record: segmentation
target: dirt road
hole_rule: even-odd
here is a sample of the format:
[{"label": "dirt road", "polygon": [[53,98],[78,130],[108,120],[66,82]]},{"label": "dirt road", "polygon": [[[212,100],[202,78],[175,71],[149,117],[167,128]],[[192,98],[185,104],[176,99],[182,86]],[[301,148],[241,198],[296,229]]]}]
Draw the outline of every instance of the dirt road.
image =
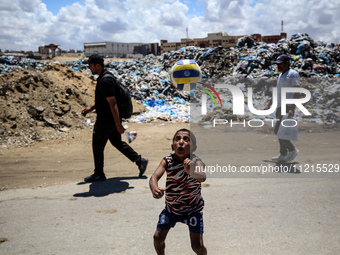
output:
[{"label": "dirt road", "polygon": [[[6,254],[154,254],[152,236],[155,230],[158,215],[164,206],[164,199],[158,200],[153,199],[148,188],[148,179],[163,157],[171,152],[170,146],[172,137],[175,131],[190,124],[161,122],[150,124],[129,124],[129,130],[136,130],[138,134],[137,138],[131,145],[150,161],[145,178],[137,178],[138,171],[136,166],[123,157],[109,143],[105,152],[105,170],[108,180],[102,183],[85,184],[82,179],[93,172],[93,164],[91,146],[91,129],[71,130],[63,140],[53,140],[37,142],[32,146],[19,148],[0,148],[1,193],[0,213],[0,252]],[[340,178],[316,178],[305,173],[276,173],[268,178],[208,178],[203,186],[202,193],[205,200],[204,218],[205,228],[204,240],[210,254],[337,254],[340,249],[339,219],[340,199]],[[244,165],[257,165],[268,161],[273,156],[277,154],[278,144],[274,135],[263,132],[239,132],[224,132],[229,138],[229,144],[225,154],[235,166]],[[323,132],[313,132],[313,125],[300,134],[299,141],[295,143],[301,152],[295,160],[299,164],[339,163],[339,131]],[[187,226],[180,224],[170,231],[166,244],[168,254],[193,254],[190,247]],[[165,177],[159,184],[164,186]]]}]

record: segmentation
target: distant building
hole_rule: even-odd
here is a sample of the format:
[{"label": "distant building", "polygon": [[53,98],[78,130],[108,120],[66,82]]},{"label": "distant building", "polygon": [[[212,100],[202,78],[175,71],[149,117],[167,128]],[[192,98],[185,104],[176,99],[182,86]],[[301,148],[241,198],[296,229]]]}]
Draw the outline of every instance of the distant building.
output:
[{"label": "distant building", "polygon": [[[229,35],[225,32],[219,32],[217,33],[208,33],[207,37],[203,38],[196,38],[192,39],[186,38],[182,38],[180,42],[169,42],[166,40],[161,40],[161,53],[178,50],[183,47],[189,46],[193,46],[203,48],[210,48],[218,46],[221,46],[227,49],[231,47],[235,47],[239,38],[245,37],[247,35],[241,35],[233,36]],[[262,41],[268,43],[277,43],[280,39],[288,37],[286,33],[281,33],[281,35],[277,35],[263,36],[260,34],[254,34],[250,36],[254,41],[258,42]]]},{"label": "distant building", "polygon": [[275,44],[279,42],[279,40],[288,38],[287,37],[287,33],[281,32],[281,34],[279,35],[271,35],[263,36],[260,34],[252,34],[251,37],[255,42],[264,42],[268,44],[273,43]]},{"label": "distant building", "polygon": [[39,46],[38,51],[40,54],[49,54],[49,48],[47,48],[44,46]]},{"label": "distant building", "polygon": [[207,37],[203,38],[193,38],[195,39],[183,38],[182,37],[181,42],[169,42],[166,40],[161,40],[161,53],[176,50],[178,50],[183,47],[189,46],[193,46],[203,48],[215,47],[220,45],[225,48],[236,46],[237,40],[240,38],[245,36],[246,35],[234,36],[229,35],[225,32],[221,32],[217,33],[208,33]]},{"label": "distant building", "polygon": [[84,49],[86,58],[91,55],[96,53],[101,55],[105,57],[105,56],[112,57],[135,57],[137,53],[137,55],[144,55],[151,54],[158,55],[160,54],[159,47],[159,43],[133,43],[111,42],[95,42],[91,43],[84,43]]},{"label": "distant building", "polygon": [[39,46],[38,51],[41,54],[49,55],[51,51],[52,55],[52,58],[54,58],[57,51],[57,55],[60,55],[61,53],[61,49],[57,47],[61,46],[53,43],[51,43],[51,44],[43,46]]}]

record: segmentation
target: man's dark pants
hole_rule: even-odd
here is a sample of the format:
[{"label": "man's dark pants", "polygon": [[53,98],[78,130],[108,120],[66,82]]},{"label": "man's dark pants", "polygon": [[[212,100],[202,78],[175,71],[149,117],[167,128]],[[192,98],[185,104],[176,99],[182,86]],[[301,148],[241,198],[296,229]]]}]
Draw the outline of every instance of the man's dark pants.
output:
[{"label": "man's dark pants", "polygon": [[103,171],[104,165],[104,151],[107,141],[109,140],[113,146],[119,150],[123,154],[133,162],[138,162],[142,157],[130,147],[126,142],[122,141],[121,135],[116,129],[114,124],[100,124],[96,121],[93,132],[92,143],[93,152],[95,168],[94,172],[99,175],[101,175],[105,172]]}]

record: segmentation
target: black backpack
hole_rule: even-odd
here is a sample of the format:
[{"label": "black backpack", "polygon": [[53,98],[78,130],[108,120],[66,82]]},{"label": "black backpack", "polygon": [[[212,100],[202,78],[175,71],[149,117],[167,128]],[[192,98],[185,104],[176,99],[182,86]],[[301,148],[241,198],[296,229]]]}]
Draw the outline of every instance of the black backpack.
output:
[{"label": "black backpack", "polygon": [[133,108],[131,96],[130,92],[127,87],[126,87],[118,81],[118,80],[111,72],[107,72],[103,77],[107,76],[113,77],[116,86],[118,86],[119,90],[119,95],[117,95],[116,100],[117,98],[117,103],[120,117],[126,119],[130,118],[132,116]]}]

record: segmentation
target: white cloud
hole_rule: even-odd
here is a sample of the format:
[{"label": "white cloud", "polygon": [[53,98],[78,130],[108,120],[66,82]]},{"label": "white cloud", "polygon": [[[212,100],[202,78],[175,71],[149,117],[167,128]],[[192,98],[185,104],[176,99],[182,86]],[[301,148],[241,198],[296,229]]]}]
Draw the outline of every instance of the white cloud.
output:
[{"label": "white cloud", "polygon": [[53,15],[40,0],[12,0],[10,5],[7,0],[0,0],[0,50],[31,50],[36,51],[41,44],[58,43],[62,49],[83,49],[83,42],[106,41],[139,42],[159,42],[162,38],[171,41],[178,41],[186,36],[186,28],[189,28],[189,36],[195,38],[204,37],[209,33],[224,31],[231,35],[240,35],[258,33],[266,35],[279,34],[281,30],[281,20],[284,20],[284,29],[288,36],[297,33],[307,33],[316,40],[322,40],[326,42],[340,42],[340,22],[338,18],[340,14],[340,6],[335,1],[321,0],[284,0],[273,1],[267,0],[200,0],[199,2],[204,8],[202,15],[196,15],[194,1],[182,0],[145,0],[141,1],[133,0],[80,0],[71,5],[62,7],[57,15]]},{"label": "white cloud", "polygon": [[35,11],[37,3],[38,5],[40,1],[38,0],[20,0],[20,5],[21,9],[25,12],[31,12],[33,13]]}]

